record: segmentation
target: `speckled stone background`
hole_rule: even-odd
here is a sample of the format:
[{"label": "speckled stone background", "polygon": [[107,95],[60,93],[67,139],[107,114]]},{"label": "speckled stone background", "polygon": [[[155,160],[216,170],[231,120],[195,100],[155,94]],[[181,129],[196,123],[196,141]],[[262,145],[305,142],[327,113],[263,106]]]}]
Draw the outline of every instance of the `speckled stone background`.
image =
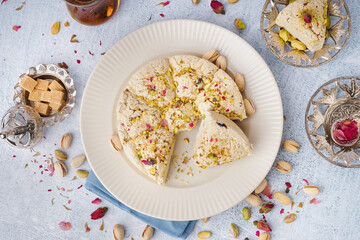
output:
[{"label": "speckled stone background", "polygon": [[[1,239],[112,239],[112,225],[119,223],[125,226],[127,239],[140,239],[145,224],[104,201],[100,206],[106,206],[110,208],[104,220],[105,231],[98,231],[102,220],[92,221],[88,215],[98,207],[90,203],[96,196],[79,187],[86,182],[82,179],[70,181],[75,171],[71,169],[67,179],[61,179],[57,176],[49,177],[49,172],[40,173],[46,165],[44,161],[59,145],[60,136],[66,132],[72,132],[74,139],[71,147],[67,152],[71,158],[83,152],[79,129],[79,113],[83,91],[90,73],[105,51],[122,38],[133,31],[151,23],[172,19],[195,19],[211,22],[235,32],[253,46],[267,62],[275,77],[281,92],[286,120],[284,124],[283,140],[290,138],[300,142],[301,148],[297,154],[292,154],[280,149],[277,159],[289,160],[293,167],[293,172],[287,175],[280,174],[273,167],[266,178],[274,190],[285,191],[285,181],[292,184],[290,195],[296,204],[291,212],[297,213],[298,217],[294,223],[286,224],[282,221],[285,214],[280,215],[281,207],[278,203],[274,210],[265,216],[273,230],[271,240],[332,240],[359,239],[360,231],[358,224],[360,212],[360,169],[346,169],[332,165],[317,155],[308,141],[304,127],[304,116],[308,99],[319,86],[331,79],[341,76],[360,76],[360,17],[358,0],[346,0],[352,15],[352,34],[344,51],[333,61],[321,67],[305,69],[297,68],[285,64],[276,58],[267,48],[261,36],[259,25],[261,11],[265,1],[241,0],[233,6],[224,0],[226,15],[215,15],[209,6],[210,0],[203,0],[195,7],[190,0],[170,0],[170,4],[165,7],[155,5],[161,0],[132,1],[122,0],[118,13],[106,24],[95,27],[81,25],[74,21],[67,12],[65,5],[62,1],[27,0],[21,11],[14,10],[22,5],[22,0],[9,0],[0,5],[0,78],[2,90],[0,96],[0,113],[2,114],[13,105],[12,99],[13,87],[19,75],[25,72],[28,67],[43,63],[51,63],[66,62],[75,81],[78,92],[77,104],[71,116],[62,123],[44,131],[46,137],[36,148],[42,155],[34,158],[29,151],[10,148],[4,141],[0,146],[0,231]],[[250,221],[246,222],[242,219],[241,210],[247,203],[243,202],[219,215],[211,217],[205,225],[201,220],[197,223],[193,232],[188,239],[196,239],[199,231],[208,230],[213,233],[212,239],[231,239],[229,223],[236,223],[240,229],[240,239],[247,237],[251,240],[257,239],[252,221],[262,219],[258,209],[252,209],[253,215]],[[309,204],[310,197],[300,193],[295,195],[297,188],[304,185],[304,178],[321,188],[321,193],[317,198],[322,202],[317,205]],[[232,24],[235,17],[242,17],[248,28],[240,33]],[[59,34],[51,36],[50,31],[52,24],[57,21],[62,22]],[[58,224],[62,221],[69,221],[72,225],[72,230],[65,232],[59,229]],[[171,238],[157,230],[153,239],[165,240]],[[74,44],[69,41],[72,34],[76,34],[80,43]],[[84,232],[84,221],[89,223],[91,230],[88,234]],[[56,186],[74,190],[70,192],[58,190]],[[22,26],[17,32],[11,29],[15,25]],[[66,21],[70,21],[70,28],[62,26]],[[305,203],[303,208],[296,207],[299,202]],[[65,211],[64,204],[73,210]],[[286,206],[285,213],[290,211],[290,207]],[[87,163],[84,168],[90,170]],[[54,197],[54,206],[50,203]],[[76,60],[82,60],[79,65]],[[62,197],[60,193],[70,198]],[[89,50],[95,55],[90,55]]]}]

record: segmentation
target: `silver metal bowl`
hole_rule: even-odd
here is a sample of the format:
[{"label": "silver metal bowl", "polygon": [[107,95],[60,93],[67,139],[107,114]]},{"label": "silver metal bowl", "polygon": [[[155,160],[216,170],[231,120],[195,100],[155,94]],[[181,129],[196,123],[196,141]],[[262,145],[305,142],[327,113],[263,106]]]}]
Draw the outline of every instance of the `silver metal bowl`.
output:
[{"label": "silver metal bowl", "polygon": [[35,67],[31,67],[23,74],[19,78],[18,83],[14,87],[14,95],[13,100],[16,105],[26,105],[34,107],[33,103],[27,100],[28,92],[24,91],[20,86],[20,81],[25,74],[35,79],[46,79],[50,81],[58,81],[66,89],[65,94],[65,104],[61,111],[57,112],[51,109],[49,116],[43,116],[42,119],[44,127],[49,127],[61,122],[68,116],[69,116],[76,103],[76,89],[74,84],[74,80],[71,78],[66,70],[57,66],[53,64],[40,64]]},{"label": "silver metal bowl", "polygon": [[289,0],[267,0],[264,6],[261,17],[261,32],[266,44],[273,54],[285,63],[298,67],[312,67],[324,64],[334,59],[342,50],[345,46],[349,38],[351,30],[351,21],[350,12],[344,0],[329,0],[328,7],[328,13],[331,18],[331,26],[328,30],[329,34],[322,49],[315,52],[308,51],[301,51],[293,49],[289,44],[285,44],[283,40],[279,36],[280,28],[275,23],[277,17],[280,11],[289,4]]},{"label": "silver metal bowl", "polygon": [[341,145],[334,141],[332,134],[332,128],[334,123],[347,119],[359,119],[360,107],[360,78],[356,77],[341,77],[332,80],[322,85],[313,95],[310,99],[306,110],[305,121],[305,126],[308,138],[317,153],[330,162],[338,166],[352,168],[360,167],[360,142],[358,138],[355,142],[350,144]]}]

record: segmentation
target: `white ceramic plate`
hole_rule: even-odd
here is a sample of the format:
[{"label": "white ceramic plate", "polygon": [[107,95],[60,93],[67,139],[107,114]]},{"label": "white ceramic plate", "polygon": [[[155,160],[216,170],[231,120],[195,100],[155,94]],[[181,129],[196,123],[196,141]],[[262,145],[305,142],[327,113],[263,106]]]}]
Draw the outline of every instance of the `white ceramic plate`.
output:
[{"label": "white ceramic plate", "polygon": [[[266,64],[260,56],[253,48],[237,35],[223,28],[209,23],[191,20],[174,20],[153,24],[140,29],[123,38],[110,49],[97,65],[91,75],[86,86],[82,102],[80,120],[82,140],[86,154],[93,170],[101,182],[115,197],[128,206],[140,212],[154,217],[171,220],[191,220],[211,216],[227,210],[240,202],[254,190],[267,174],[273,163],[278,151],[281,139],[283,124],[283,116],[281,99],[277,85],[271,72]],[[254,102],[257,110],[256,114],[240,124],[254,145],[254,150],[252,156],[233,163],[202,170],[199,175],[197,168],[193,168],[193,177],[186,176],[190,165],[180,165],[185,169],[184,173],[177,172],[174,163],[170,171],[168,183],[164,186],[160,186],[150,180],[135,169],[128,161],[124,153],[115,152],[109,144],[109,139],[111,135],[117,132],[115,110],[119,94],[125,87],[130,76],[141,66],[151,60],[161,57],[187,53],[200,56],[211,49],[217,49],[220,53],[228,58],[228,69],[232,72],[240,72],[244,74],[246,81],[246,93]],[[182,159],[181,152],[191,156],[191,147],[194,143],[193,139],[198,127],[190,132],[182,133],[177,137],[176,154]],[[183,142],[184,137],[190,137],[190,145]]]}]

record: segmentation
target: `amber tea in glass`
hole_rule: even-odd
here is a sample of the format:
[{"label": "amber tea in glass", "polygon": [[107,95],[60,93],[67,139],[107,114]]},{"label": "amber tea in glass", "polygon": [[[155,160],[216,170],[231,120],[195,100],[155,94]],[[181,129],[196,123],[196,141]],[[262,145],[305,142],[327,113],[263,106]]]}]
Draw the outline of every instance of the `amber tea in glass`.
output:
[{"label": "amber tea in glass", "polygon": [[77,21],[83,24],[93,26],[102,24],[106,22],[115,14],[118,9],[121,0],[65,0],[66,4],[67,4],[67,8],[71,16]]}]

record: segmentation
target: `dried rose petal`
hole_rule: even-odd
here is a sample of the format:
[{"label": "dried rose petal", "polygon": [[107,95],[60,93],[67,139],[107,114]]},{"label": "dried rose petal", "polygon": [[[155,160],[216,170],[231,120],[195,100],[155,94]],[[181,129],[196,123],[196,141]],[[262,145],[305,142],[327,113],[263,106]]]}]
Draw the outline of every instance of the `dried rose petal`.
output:
[{"label": "dried rose petal", "polygon": [[280,210],[280,214],[283,214],[284,213],[284,209],[283,208]]},{"label": "dried rose petal", "polygon": [[256,236],[259,237],[260,236],[260,232],[258,231],[256,231]]},{"label": "dried rose petal", "polygon": [[71,229],[72,227],[70,223],[69,222],[65,222],[63,221],[58,224],[61,230],[66,231]]},{"label": "dried rose petal", "polygon": [[14,25],[12,29],[15,31],[17,31],[22,27],[20,26]]},{"label": "dried rose petal", "polygon": [[291,188],[292,187],[291,183],[287,182],[284,184],[289,188]]},{"label": "dried rose petal", "polygon": [[357,122],[353,120],[348,119],[344,120],[345,121],[335,123],[333,133],[332,131],[333,135],[335,141],[340,144],[344,145],[352,143],[352,141],[358,138],[359,136]]},{"label": "dried rose petal", "polygon": [[97,205],[101,203],[101,200],[98,198],[97,198],[91,202],[93,203],[91,204],[97,204]]},{"label": "dried rose petal", "polygon": [[167,1],[165,2],[161,2],[155,6],[162,5],[164,7],[168,5],[170,2],[171,1]]},{"label": "dried rose petal", "polygon": [[314,198],[310,200],[310,204],[315,204],[316,205],[320,203],[320,200],[319,200],[315,198]]},{"label": "dried rose petal", "polygon": [[210,4],[211,7],[213,11],[217,14],[225,14],[225,12],[224,7],[222,3],[216,0],[212,0]]},{"label": "dried rose petal", "polygon": [[90,231],[90,227],[89,229],[88,225],[86,221],[84,225],[85,229],[85,232],[89,232]]},{"label": "dried rose petal", "polygon": [[305,22],[307,23],[311,23],[312,19],[312,17],[310,13],[305,13],[303,16]]},{"label": "dried rose petal", "polygon": [[89,54],[93,56],[95,55],[90,51],[89,50]]},{"label": "dried rose petal", "polygon": [[104,216],[108,209],[105,207],[103,208],[99,208],[96,210],[91,214],[91,218],[92,220],[96,220],[101,218],[104,217]]},{"label": "dried rose petal", "polygon": [[160,15],[161,17],[165,17],[165,16],[162,12]]},{"label": "dried rose petal", "polygon": [[271,191],[271,185],[268,184],[262,192],[262,194],[266,196],[270,199],[274,199],[273,198]]},{"label": "dried rose petal", "polygon": [[256,225],[259,230],[262,230],[267,232],[271,232],[272,230],[270,227],[264,220],[259,220],[261,221],[258,221]]},{"label": "dried rose petal", "polygon": [[307,185],[309,186],[309,184],[308,180],[304,179],[303,180],[306,184]]}]

